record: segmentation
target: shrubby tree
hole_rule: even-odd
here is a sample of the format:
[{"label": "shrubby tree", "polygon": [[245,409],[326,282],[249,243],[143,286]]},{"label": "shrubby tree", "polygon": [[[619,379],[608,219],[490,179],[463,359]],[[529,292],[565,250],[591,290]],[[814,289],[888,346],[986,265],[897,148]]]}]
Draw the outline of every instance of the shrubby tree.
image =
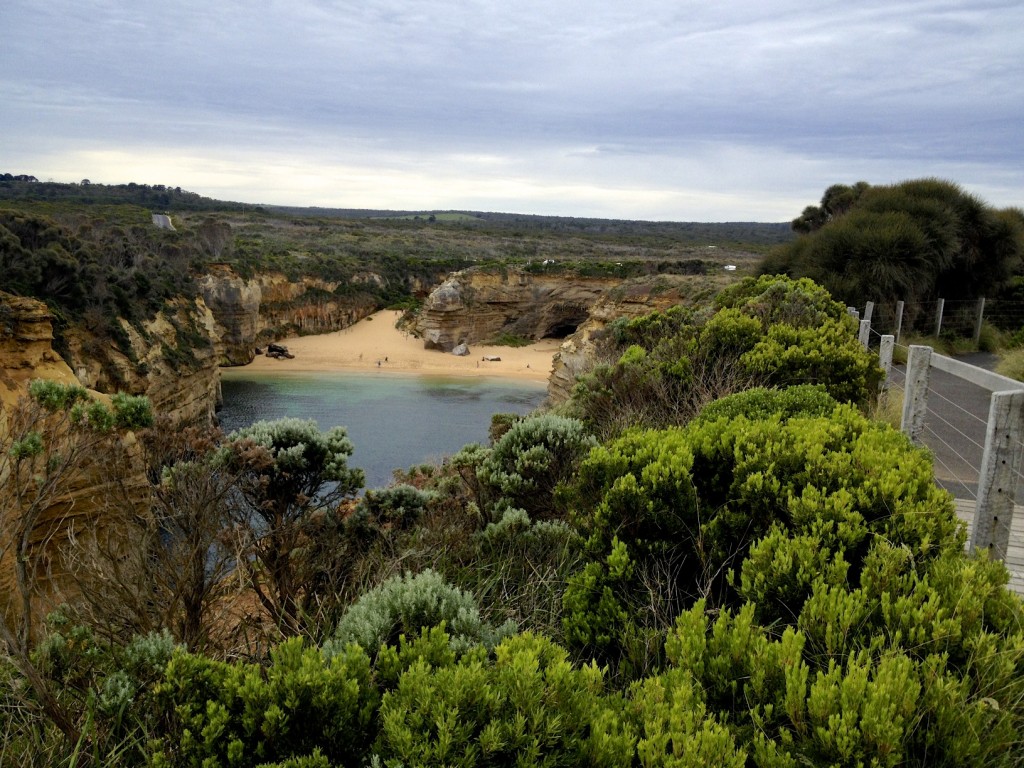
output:
[{"label": "shrubby tree", "polygon": [[[30,684],[36,706],[70,740],[79,736],[74,718],[30,657],[40,619],[36,611],[54,569],[59,570],[59,544],[73,531],[73,511],[68,502],[70,492],[84,483],[105,481],[109,487],[130,479],[133,458],[125,442],[126,432],[150,425],[152,416],[147,399],[116,394],[108,404],[93,399],[83,387],[36,379],[0,425],[0,564],[12,575],[12,591],[5,597],[0,625],[4,651]],[[107,534],[109,530],[88,532],[99,536]]]},{"label": "shrubby tree", "polygon": [[764,274],[782,273],[813,278],[844,302],[859,305],[868,300],[888,306],[900,300],[915,304],[940,298],[962,300],[995,295],[1014,273],[1019,273],[1024,249],[1024,214],[1018,209],[995,210],[953,183],[936,179],[918,179],[887,186],[872,186],[860,182],[852,188],[837,184],[826,191],[820,207],[809,207],[792,225],[804,236],[775,250],[761,265]]},{"label": "shrubby tree", "polygon": [[486,490],[495,509],[512,507],[521,508],[534,517],[543,517],[551,514],[555,488],[570,478],[579,460],[596,444],[596,440],[578,420],[547,414],[518,420],[501,436],[479,464],[476,470],[477,479]]},{"label": "shrubby tree", "polygon": [[262,604],[283,632],[293,635],[302,629],[304,621],[300,607],[305,585],[300,577],[301,549],[309,544],[306,538],[317,514],[330,514],[363,485],[364,477],[362,470],[348,468],[347,461],[353,449],[344,429],[338,426],[323,434],[312,420],[282,419],[277,421],[261,421],[229,435],[226,441],[224,459],[227,466],[240,477],[234,521],[241,555],[240,566],[247,569],[251,585]]},{"label": "shrubby tree", "polygon": [[389,579],[379,586],[365,593],[345,611],[332,637],[322,648],[329,657],[351,643],[356,643],[374,657],[383,645],[396,646],[403,635],[410,639],[418,637],[422,630],[443,625],[449,635],[453,648],[463,652],[478,643],[492,648],[502,637],[512,633],[516,628],[508,624],[496,628],[489,625],[481,618],[479,608],[473,596],[449,583],[439,574],[429,569],[415,575],[409,573]]},{"label": "shrubby tree", "polygon": [[577,384],[565,412],[578,417],[599,436],[611,437],[631,427],[660,427],[685,424],[708,403],[729,394],[759,385],[821,384],[835,398],[865,406],[876,393],[882,374],[871,354],[858,344],[845,308],[814,282],[780,277],[748,278],[723,291],[715,300],[716,311],[696,312],[679,307],[613,325],[611,339],[620,353],[614,364],[599,366]]},{"label": "shrubby tree", "polygon": [[69,534],[68,524],[73,520],[73,511],[60,505],[67,505],[71,490],[84,483],[99,482],[113,488],[120,481],[130,481],[133,459],[124,441],[126,432],[150,426],[153,416],[147,399],[120,394],[112,397],[109,404],[93,399],[83,387],[36,379],[8,416],[0,440],[0,561],[13,571],[15,592],[4,608],[7,622],[17,626],[16,650],[25,654],[32,645],[31,636],[34,624],[33,605],[40,584],[48,578],[61,539]]},{"label": "shrubby tree", "polygon": [[159,417],[154,427],[139,433],[149,486],[146,509],[128,497],[116,503],[139,510],[125,522],[124,533],[118,542],[77,541],[66,551],[80,595],[71,615],[106,636],[121,637],[168,629],[176,640],[192,650],[211,649],[210,636],[216,624],[219,638],[225,635],[232,594],[241,592],[236,566],[237,556],[231,534],[231,502],[244,478],[227,467],[224,453],[218,449],[223,436],[220,430],[173,424],[165,417]]}]

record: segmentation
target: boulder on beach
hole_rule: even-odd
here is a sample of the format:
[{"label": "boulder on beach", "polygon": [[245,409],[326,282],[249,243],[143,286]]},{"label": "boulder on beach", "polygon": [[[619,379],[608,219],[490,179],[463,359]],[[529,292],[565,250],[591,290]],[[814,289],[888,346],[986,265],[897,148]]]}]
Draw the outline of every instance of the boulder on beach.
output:
[{"label": "boulder on beach", "polygon": [[464,343],[461,343],[454,348],[453,347],[452,353],[453,355],[462,356],[466,356],[470,354],[470,351],[468,345]]},{"label": "boulder on beach", "polygon": [[268,345],[266,356],[271,358],[280,359],[284,358],[289,359],[294,359],[294,354],[290,353],[287,346],[272,343]]}]

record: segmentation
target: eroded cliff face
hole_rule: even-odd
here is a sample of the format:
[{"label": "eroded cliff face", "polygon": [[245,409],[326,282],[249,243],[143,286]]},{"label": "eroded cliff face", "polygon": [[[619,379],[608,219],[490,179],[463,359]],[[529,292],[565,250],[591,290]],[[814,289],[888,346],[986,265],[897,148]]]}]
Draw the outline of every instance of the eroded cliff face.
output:
[{"label": "eroded cliff face", "polygon": [[52,314],[42,302],[33,299],[14,296],[0,291],[0,412],[6,413],[26,390],[29,382],[36,378],[52,379],[67,384],[77,383],[74,373],[64,360],[53,350]]},{"label": "eroded cliff face", "polygon": [[[96,440],[96,445],[75,445],[65,420],[34,413],[23,400],[33,379],[47,379],[70,385],[80,383],[71,367],[53,349],[53,315],[42,301],[0,293],[0,451],[4,452],[0,459],[0,614],[15,623],[23,613],[16,579],[15,552],[23,532],[26,538],[27,560],[33,589],[30,602],[37,622],[62,599],[74,593],[76,586],[60,553],[74,539],[104,544],[117,541],[124,521],[113,509],[115,498],[121,516],[143,506],[147,486],[134,436]],[[51,491],[46,483],[39,490],[42,505],[33,505],[34,484],[22,498],[15,488],[26,489],[24,475],[19,483],[11,479],[17,472],[10,450],[12,440],[33,431],[44,431],[58,472],[66,461],[73,469],[63,474],[63,481]],[[97,451],[100,442],[110,448],[110,454]],[[101,392],[89,392],[94,399],[108,399]]]},{"label": "eroded cliff face", "polygon": [[663,275],[626,281],[613,290],[608,291],[595,302],[588,317],[562,344],[553,361],[553,367],[548,384],[547,405],[558,404],[568,399],[578,377],[585,374],[601,362],[613,362],[608,351],[612,346],[608,337],[608,325],[620,318],[633,318],[680,304],[695,304],[708,301],[723,285],[704,276]]},{"label": "eroded cliff face", "polygon": [[532,339],[566,337],[585,321],[596,301],[610,289],[620,284],[622,280],[602,277],[535,275],[518,269],[494,270],[471,268],[453,274],[429,295],[416,323],[416,330],[427,348],[450,351],[460,343],[472,344],[493,339],[505,333]]},{"label": "eroded cliff face", "polygon": [[212,314],[216,326],[213,336],[220,365],[243,365],[252,361],[256,347],[292,334],[326,333],[348,327],[377,309],[373,296],[358,291],[360,285],[372,284],[381,286],[384,278],[372,273],[359,274],[353,281],[354,291],[340,298],[336,293],[339,284],[310,278],[291,283],[283,274],[261,274],[249,279],[241,278],[224,265],[214,268],[198,281],[203,301]]}]

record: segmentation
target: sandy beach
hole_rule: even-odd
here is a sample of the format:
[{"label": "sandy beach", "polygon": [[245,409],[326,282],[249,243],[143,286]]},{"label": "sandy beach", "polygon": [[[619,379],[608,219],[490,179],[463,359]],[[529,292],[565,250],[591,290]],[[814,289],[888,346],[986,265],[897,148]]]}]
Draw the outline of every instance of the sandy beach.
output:
[{"label": "sandy beach", "polygon": [[[552,368],[552,359],[562,343],[556,339],[546,339],[526,347],[470,345],[470,355],[462,357],[440,351],[424,349],[423,341],[401,331],[394,327],[401,311],[385,310],[376,313],[343,330],[326,334],[288,338],[279,342],[295,355],[294,359],[275,359],[260,355],[243,370],[272,372],[293,371],[383,370],[416,374],[442,374],[547,380]],[[483,357],[501,357],[500,361],[487,361]]]}]

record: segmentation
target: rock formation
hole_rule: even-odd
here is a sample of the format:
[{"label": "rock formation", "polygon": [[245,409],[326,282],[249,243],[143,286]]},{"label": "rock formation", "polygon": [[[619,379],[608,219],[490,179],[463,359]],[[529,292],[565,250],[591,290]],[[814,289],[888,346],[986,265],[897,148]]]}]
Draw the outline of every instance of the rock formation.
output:
[{"label": "rock formation", "polygon": [[615,289],[607,292],[594,304],[588,317],[563,343],[554,358],[552,372],[549,378],[547,404],[552,405],[567,400],[578,377],[588,372],[597,364],[607,361],[607,351],[611,346],[607,341],[607,328],[615,319],[637,317],[681,303],[688,304],[706,303],[722,286],[702,276],[665,275],[627,281]]},{"label": "rock formation", "polygon": [[[311,278],[293,282],[281,274],[261,274],[249,279],[241,278],[225,265],[215,265],[199,281],[203,301],[212,313],[217,326],[215,342],[221,365],[245,365],[253,360],[255,346],[293,334],[324,333],[347,327],[375,311],[377,306],[372,296],[359,292],[340,297],[336,294],[337,284]],[[362,273],[352,280],[355,285],[382,285],[385,279],[373,273]]]},{"label": "rock formation", "polygon": [[523,270],[510,268],[499,271],[481,268],[471,268],[453,274],[429,295],[417,321],[416,330],[427,348],[450,351],[460,343],[470,344],[488,341],[505,334],[533,339],[567,337],[586,319],[592,306],[606,291],[622,282],[616,278],[545,275],[535,275]]},{"label": "rock formation", "polygon": [[14,296],[0,291],[0,413],[6,412],[27,389],[28,383],[35,378],[53,379],[65,384],[77,383],[74,373],[67,364],[53,349],[52,314],[42,302],[33,299]]}]

